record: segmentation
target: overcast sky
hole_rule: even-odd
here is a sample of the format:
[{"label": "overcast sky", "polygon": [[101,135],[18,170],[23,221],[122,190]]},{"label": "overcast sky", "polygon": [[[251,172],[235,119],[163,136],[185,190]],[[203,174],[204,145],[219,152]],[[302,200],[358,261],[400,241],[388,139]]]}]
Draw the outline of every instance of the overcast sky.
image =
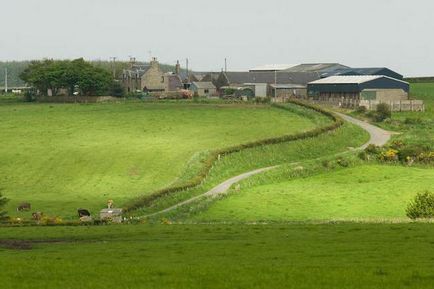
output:
[{"label": "overcast sky", "polygon": [[183,65],[188,56],[192,69],[220,71],[224,64],[224,58],[228,57],[228,70],[244,70],[258,65],[279,63],[292,64],[315,62],[337,62],[350,66],[387,66],[408,76],[434,75],[434,1],[426,0],[302,0],[298,1],[282,0],[251,0],[247,1],[221,0],[214,1],[194,0],[0,0],[0,19],[2,34],[0,38],[0,60],[16,60],[50,58],[64,58],[109,59],[112,55],[125,60],[130,54],[141,60],[148,60],[151,55],[166,63],[174,63],[178,58]]}]

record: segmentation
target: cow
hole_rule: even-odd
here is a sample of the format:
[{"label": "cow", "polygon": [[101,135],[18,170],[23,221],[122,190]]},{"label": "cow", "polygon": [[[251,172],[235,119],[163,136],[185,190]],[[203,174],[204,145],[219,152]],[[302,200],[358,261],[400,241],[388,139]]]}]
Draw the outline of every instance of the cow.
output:
[{"label": "cow", "polygon": [[88,210],[84,209],[79,209],[77,210],[79,218],[86,216],[91,216],[90,212]]},{"label": "cow", "polygon": [[42,219],[43,215],[43,213],[41,212],[35,212],[33,213],[32,214],[32,219],[36,221],[40,221]]},{"label": "cow", "polygon": [[23,203],[22,203],[17,207],[17,211],[27,211],[31,210],[31,204],[26,202]]}]

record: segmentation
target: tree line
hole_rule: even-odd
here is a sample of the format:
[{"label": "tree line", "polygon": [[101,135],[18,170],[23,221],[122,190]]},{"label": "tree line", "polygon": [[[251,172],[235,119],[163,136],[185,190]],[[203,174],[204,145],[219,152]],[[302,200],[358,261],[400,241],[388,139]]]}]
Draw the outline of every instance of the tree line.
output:
[{"label": "tree line", "polygon": [[89,96],[95,96],[109,93],[115,84],[114,78],[112,73],[105,69],[95,66],[81,58],[73,60],[52,60],[48,59],[40,61],[32,61],[24,71],[20,73],[20,78],[35,89],[39,95],[48,95],[51,91],[51,95],[55,96],[60,94],[75,95],[77,94]]}]

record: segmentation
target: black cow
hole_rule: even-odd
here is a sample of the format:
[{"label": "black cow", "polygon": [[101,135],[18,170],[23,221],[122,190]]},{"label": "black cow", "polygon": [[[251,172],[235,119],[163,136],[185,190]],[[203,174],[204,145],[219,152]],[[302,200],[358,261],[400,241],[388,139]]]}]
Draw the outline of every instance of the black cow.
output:
[{"label": "black cow", "polygon": [[31,204],[26,202],[23,203],[22,203],[17,207],[17,211],[27,211],[31,210]]},{"label": "black cow", "polygon": [[88,210],[84,209],[79,209],[77,210],[79,218],[86,216],[91,216],[90,212]]}]

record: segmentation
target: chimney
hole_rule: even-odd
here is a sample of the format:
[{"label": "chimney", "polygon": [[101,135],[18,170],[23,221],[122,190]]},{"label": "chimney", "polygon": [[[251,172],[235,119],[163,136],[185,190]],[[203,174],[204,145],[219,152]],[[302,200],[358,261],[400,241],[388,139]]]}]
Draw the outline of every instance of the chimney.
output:
[{"label": "chimney", "polygon": [[178,75],[180,74],[180,64],[178,59],[177,62],[175,69],[175,74]]},{"label": "chimney", "polygon": [[156,57],[152,57],[152,60],[150,62],[151,67],[159,67],[159,64]]}]

